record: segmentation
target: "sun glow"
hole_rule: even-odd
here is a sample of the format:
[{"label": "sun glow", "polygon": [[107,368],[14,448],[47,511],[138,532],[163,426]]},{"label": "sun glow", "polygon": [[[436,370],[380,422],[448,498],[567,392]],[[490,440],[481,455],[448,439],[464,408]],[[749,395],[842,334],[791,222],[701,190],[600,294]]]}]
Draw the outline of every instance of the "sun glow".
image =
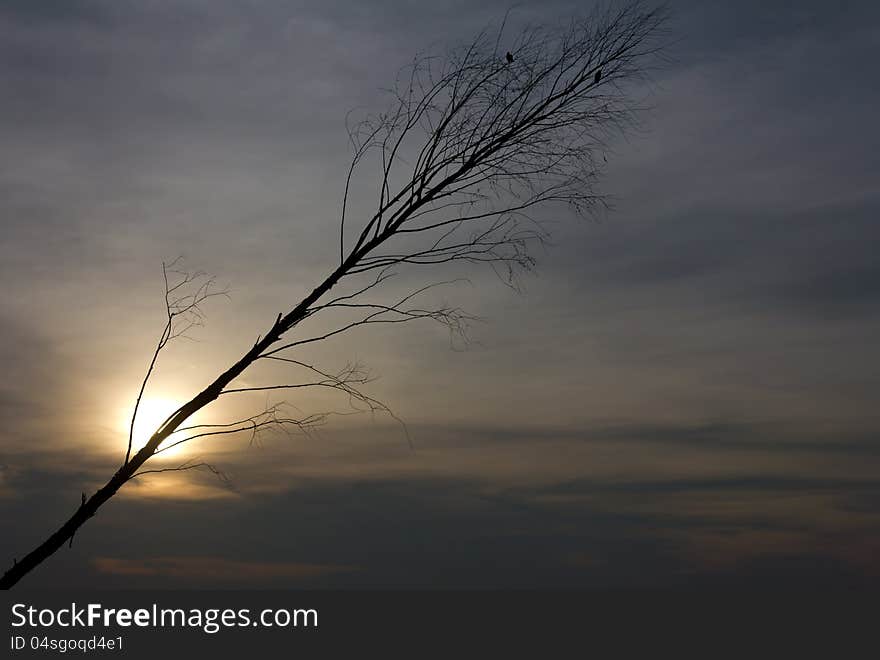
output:
[{"label": "sun glow", "polygon": [[[152,397],[141,400],[137,413],[133,430],[133,439],[132,447],[135,452],[145,445],[153,434],[171,414],[179,408],[183,402],[171,398]],[[163,451],[158,455],[168,457],[173,455],[177,457],[184,449],[182,444],[176,447]],[[131,421],[130,411],[125,417],[125,431],[128,432]],[[182,437],[178,434],[165,441],[164,446],[171,444]]]}]

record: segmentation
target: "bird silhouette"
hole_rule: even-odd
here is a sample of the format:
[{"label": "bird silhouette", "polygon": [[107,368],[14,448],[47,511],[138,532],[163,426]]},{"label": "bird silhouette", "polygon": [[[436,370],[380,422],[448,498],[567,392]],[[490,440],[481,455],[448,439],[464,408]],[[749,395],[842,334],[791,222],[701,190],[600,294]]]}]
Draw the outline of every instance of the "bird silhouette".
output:
[{"label": "bird silhouette", "polygon": [[601,69],[598,69],[595,74],[594,79],[594,84],[598,84],[599,80],[600,82],[601,76],[602,74]]},{"label": "bird silhouette", "polygon": [[506,54],[506,60],[508,64],[512,63],[514,60],[514,58],[512,54],[508,51]]}]

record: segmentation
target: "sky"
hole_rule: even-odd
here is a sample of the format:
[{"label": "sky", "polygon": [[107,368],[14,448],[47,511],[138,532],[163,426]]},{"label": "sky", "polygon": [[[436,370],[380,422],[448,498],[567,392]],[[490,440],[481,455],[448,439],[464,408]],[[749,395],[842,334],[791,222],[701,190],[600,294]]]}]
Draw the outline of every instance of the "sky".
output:
[{"label": "sky", "polygon": [[[470,282],[443,289],[442,298],[480,317],[465,347],[431,323],[365,329],[324,342],[302,356],[331,369],[362,360],[376,377],[366,391],[389,405],[407,428],[386,417],[337,416],[311,435],[216,438],[168,458],[206,460],[226,474],[228,482],[204,471],[147,475],[128,484],[56,555],[25,579],[34,587],[488,588],[767,585],[876,585],[880,579],[880,369],[880,267],[875,254],[880,234],[880,136],[872,120],[880,98],[871,64],[880,45],[880,10],[873,2],[725,2],[671,1],[669,61],[635,92],[645,108],[640,130],[610,144],[600,186],[614,207],[588,220],[548,214],[554,238],[514,292],[486,269],[463,268]],[[503,18],[508,2],[50,1],[1,0],[0,5],[0,366],[0,427],[0,560],[9,564],[45,538],[117,469],[126,449],[127,418],[163,323],[162,263],[183,254],[187,266],[213,274],[230,295],[206,303],[206,325],[162,353],[146,399],[153,420],[204,387],[325,276],[338,254],[338,218],[351,151],[345,124],[349,110],[384,108],[383,90],[418,51],[439,52]],[[558,23],[584,10],[583,2],[518,2],[510,24]],[[203,413],[211,423],[248,416],[266,404],[264,395],[248,394]],[[346,403],[305,393],[288,401],[306,413]],[[244,385],[260,385],[284,376],[262,367],[244,375]]]}]

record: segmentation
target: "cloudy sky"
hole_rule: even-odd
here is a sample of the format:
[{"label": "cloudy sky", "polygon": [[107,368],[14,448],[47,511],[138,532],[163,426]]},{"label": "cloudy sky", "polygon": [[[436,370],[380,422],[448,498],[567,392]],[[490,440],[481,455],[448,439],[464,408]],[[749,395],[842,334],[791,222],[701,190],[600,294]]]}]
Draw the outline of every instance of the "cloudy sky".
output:
[{"label": "cloudy sky", "polygon": [[[464,269],[472,283],[443,291],[444,298],[481,317],[464,349],[431,323],[373,328],[330,340],[302,356],[331,369],[360,359],[378,376],[367,392],[390,405],[409,430],[384,417],[332,417],[314,436],[223,437],[178,454],[178,462],[197,455],[227,473],[229,484],[201,472],[149,475],[127,485],[65,548],[25,580],[32,586],[535,587],[711,584],[866,584],[880,579],[880,368],[880,223],[880,135],[873,120],[880,98],[872,63],[880,45],[880,11],[874,2],[736,2],[671,1],[670,62],[634,93],[647,108],[640,131],[611,144],[600,189],[614,199],[614,210],[587,221],[553,216],[554,238],[516,294],[486,270]],[[161,263],[180,255],[230,288],[229,298],[208,301],[206,326],[164,351],[146,399],[153,419],[200,390],[325,276],[338,252],[337,222],[350,152],[345,123],[349,109],[385,107],[382,89],[422,49],[439,52],[503,17],[508,2],[54,1],[1,0],[0,5],[0,362],[5,376],[0,382],[0,560],[10,563],[40,542],[115,471],[125,452],[127,417],[163,322]],[[519,2],[511,24],[555,23],[577,14],[583,2]],[[213,422],[247,415],[267,404],[263,395],[247,395],[205,413]],[[336,403],[310,395],[287,400],[308,413]],[[278,373],[255,370],[245,384],[264,384]]]}]

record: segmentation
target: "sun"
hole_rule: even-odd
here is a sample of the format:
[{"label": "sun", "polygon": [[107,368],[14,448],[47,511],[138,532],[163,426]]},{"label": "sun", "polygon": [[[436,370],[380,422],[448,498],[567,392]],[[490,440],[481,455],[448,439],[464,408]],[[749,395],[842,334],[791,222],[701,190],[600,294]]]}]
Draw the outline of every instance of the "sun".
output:
[{"label": "sun", "polygon": [[[182,402],[173,398],[161,397],[149,397],[141,400],[138,410],[133,430],[133,438],[132,447],[135,452],[145,445],[151,436],[171,414],[181,406]],[[182,450],[182,445],[162,452],[165,456],[178,455]],[[128,432],[131,421],[130,411],[125,417],[125,431]],[[173,437],[169,439],[173,442]],[[166,441],[166,445],[170,443]]]}]

